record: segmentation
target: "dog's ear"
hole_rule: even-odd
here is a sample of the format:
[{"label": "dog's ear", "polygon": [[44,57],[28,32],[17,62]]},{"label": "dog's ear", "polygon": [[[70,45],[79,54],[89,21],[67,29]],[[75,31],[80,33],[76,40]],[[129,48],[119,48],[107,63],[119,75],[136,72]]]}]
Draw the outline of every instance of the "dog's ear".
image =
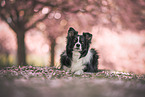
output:
[{"label": "dog's ear", "polygon": [[77,35],[79,34],[77,33],[79,32],[75,31],[71,26],[68,31],[68,36],[71,37]]},{"label": "dog's ear", "polygon": [[91,42],[92,36],[93,35],[87,32],[85,34],[83,31],[83,35],[86,39],[87,40],[90,42]]}]

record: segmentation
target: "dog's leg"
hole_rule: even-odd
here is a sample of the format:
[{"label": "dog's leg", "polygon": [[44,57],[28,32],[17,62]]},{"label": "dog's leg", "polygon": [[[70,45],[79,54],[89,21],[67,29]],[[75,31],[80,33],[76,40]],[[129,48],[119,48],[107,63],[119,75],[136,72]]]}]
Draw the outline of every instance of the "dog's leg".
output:
[{"label": "dog's leg", "polygon": [[77,71],[73,74],[80,75],[84,73],[83,70],[79,70]]},{"label": "dog's leg", "polygon": [[99,57],[97,53],[94,49],[91,49],[92,54],[93,53],[91,62],[90,63],[89,65],[88,63],[89,70],[87,71],[92,72],[97,72],[98,70],[98,59]]},{"label": "dog's leg", "polygon": [[64,51],[61,55],[60,61],[61,65],[61,69],[64,69],[64,65],[65,66],[69,68],[71,67],[71,59],[67,56],[65,52]]}]

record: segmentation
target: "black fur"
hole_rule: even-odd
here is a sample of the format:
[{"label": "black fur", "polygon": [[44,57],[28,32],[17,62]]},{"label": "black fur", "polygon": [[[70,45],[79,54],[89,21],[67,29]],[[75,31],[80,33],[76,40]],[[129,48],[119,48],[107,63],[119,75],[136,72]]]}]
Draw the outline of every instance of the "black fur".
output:
[{"label": "black fur", "polygon": [[83,64],[86,65],[86,68],[84,68],[84,72],[97,72],[98,70],[98,59],[99,57],[96,51],[94,50],[96,49],[92,49],[90,50],[93,54],[93,55],[90,61],[90,63]]},{"label": "black fur", "polygon": [[[88,33],[83,33],[83,35],[78,35],[78,33],[79,32],[75,31],[71,26],[68,31],[67,40],[66,50],[62,53],[60,57],[61,68],[62,70],[64,65],[65,66],[69,68],[71,68],[72,58],[72,56],[74,48],[75,43],[78,41],[76,37],[80,37],[80,41],[79,42],[81,43],[82,49],[80,52],[79,50],[80,54],[80,58],[78,59],[84,58],[88,53],[92,37],[92,34],[91,34],[87,32]],[[83,64],[81,65],[85,65],[85,68],[82,70],[85,72],[97,72],[98,70],[98,59],[99,57],[97,53],[94,49],[91,49],[90,51],[92,56],[91,57],[89,61],[89,62]]]}]

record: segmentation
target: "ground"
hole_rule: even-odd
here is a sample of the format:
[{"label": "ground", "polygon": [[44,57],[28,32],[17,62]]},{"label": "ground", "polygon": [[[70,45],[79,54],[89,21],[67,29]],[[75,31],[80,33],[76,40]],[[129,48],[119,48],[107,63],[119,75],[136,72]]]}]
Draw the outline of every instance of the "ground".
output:
[{"label": "ground", "polygon": [[145,75],[141,74],[139,75],[132,73],[115,71],[103,70],[99,70],[99,72],[95,73],[85,73],[81,75],[77,75],[70,73],[72,72],[57,69],[53,67],[38,67],[28,66],[18,67],[15,66],[11,67],[7,67],[0,70],[0,93],[1,97],[53,97],[145,97]]}]

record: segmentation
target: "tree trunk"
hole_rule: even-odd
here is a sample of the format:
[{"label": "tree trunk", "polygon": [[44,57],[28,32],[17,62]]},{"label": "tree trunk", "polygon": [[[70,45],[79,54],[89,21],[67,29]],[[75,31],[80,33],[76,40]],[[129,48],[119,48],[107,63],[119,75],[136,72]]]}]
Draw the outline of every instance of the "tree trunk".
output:
[{"label": "tree trunk", "polygon": [[51,53],[51,62],[50,66],[53,67],[55,63],[55,49],[56,41],[57,40],[53,39],[51,41],[51,51],[50,49]]},{"label": "tree trunk", "polygon": [[[25,40],[25,33],[21,31],[20,31],[18,32],[17,33],[17,43],[18,47],[17,52],[17,61],[18,65],[25,66],[23,65],[27,65],[26,62],[26,58],[25,45],[24,38]],[[21,28],[21,30],[22,30],[22,29]]]}]

